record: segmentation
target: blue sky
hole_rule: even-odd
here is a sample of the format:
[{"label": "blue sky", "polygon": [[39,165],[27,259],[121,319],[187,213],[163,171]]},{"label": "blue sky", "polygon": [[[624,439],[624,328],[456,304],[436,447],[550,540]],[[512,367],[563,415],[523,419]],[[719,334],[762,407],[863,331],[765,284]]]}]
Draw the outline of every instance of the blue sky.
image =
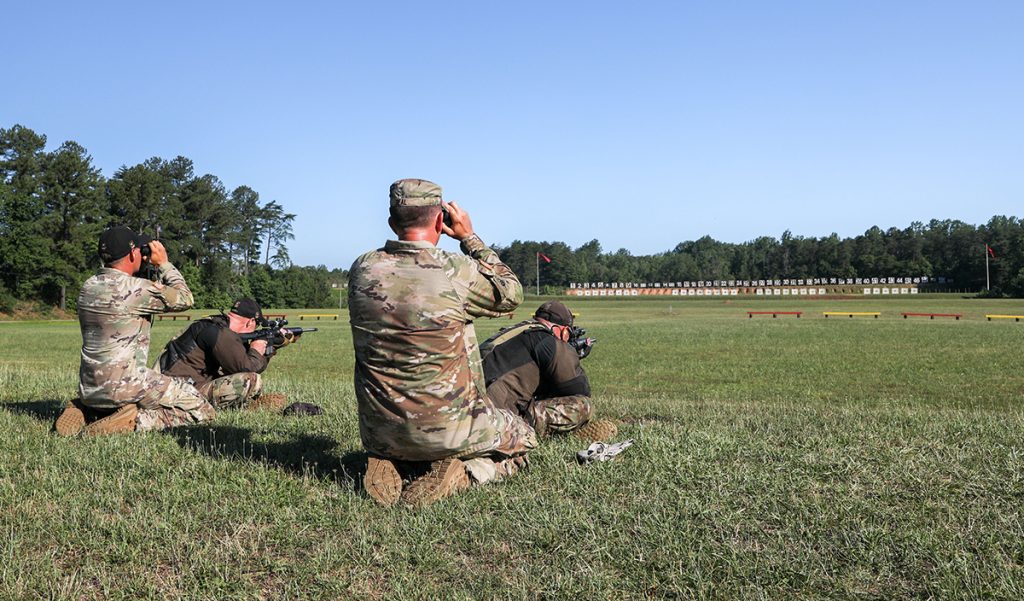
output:
[{"label": "blue sky", "polygon": [[4,83],[0,98],[0,128],[20,123],[48,136],[51,148],[70,138],[84,145],[105,175],[153,156],[188,156],[199,173],[214,173],[230,189],[244,183],[298,215],[290,254],[296,263],[347,267],[356,256],[386,240],[387,186],[398,177],[430,178],[467,209],[486,243],[559,239],[575,247],[597,237],[606,251],[625,248],[638,255],[659,252],[704,235],[735,243],[788,230],[800,236],[857,235],[873,225],[906,227],[912,221],[948,217],[981,224],[994,214],[1022,215],[1024,184],[1024,2],[451,2],[305,3],[221,2],[51,2],[16,3],[4,9]]}]

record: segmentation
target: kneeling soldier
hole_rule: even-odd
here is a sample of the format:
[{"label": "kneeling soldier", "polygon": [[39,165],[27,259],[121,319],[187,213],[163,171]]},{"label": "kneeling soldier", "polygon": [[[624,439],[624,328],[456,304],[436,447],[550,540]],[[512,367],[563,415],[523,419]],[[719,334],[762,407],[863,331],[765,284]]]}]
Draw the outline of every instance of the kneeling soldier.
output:
[{"label": "kneeling soldier", "polygon": [[[102,233],[99,240],[99,254],[106,267],[83,284],[78,300],[77,308],[83,342],[81,352],[79,397],[58,417],[54,428],[61,436],[71,436],[83,431],[86,435],[161,429],[211,420],[215,415],[215,408],[186,380],[168,377],[146,367],[153,314],[186,310],[193,304],[193,296],[181,274],[168,260],[166,251],[161,243],[122,227],[114,227]],[[156,268],[160,281],[134,277],[147,263]],[[86,426],[87,416],[96,420]]]},{"label": "kneeling soldier", "polygon": [[[246,342],[239,335],[254,332],[263,318],[260,307],[254,299],[243,298],[236,301],[228,314],[212,316],[195,321],[186,331],[168,343],[158,359],[156,367],[162,374],[191,381],[210,403],[219,409],[247,407],[280,408],[285,401],[285,396],[277,394],[262,394],[262,380],[260,375],[267,367],[273,352],[267,353],[268,341],[259,339]],[[275,347],[287,345],[297,337],[282,328],[282,338]]]},{"label": "kneeling soldier", "polygon": [[573,316],[565,305],[557,301],[549,301],[540,306],[535,313],[534,318],[502,330],[480,345],[488,397],[497,406],[517,412],[534,428],[538,436],[572,433],[589,440],[607,441],[617,433],[617,426],[609,420],[591,420],[590,387],[588,378],[580,363],[581,353],[569,343]]}]

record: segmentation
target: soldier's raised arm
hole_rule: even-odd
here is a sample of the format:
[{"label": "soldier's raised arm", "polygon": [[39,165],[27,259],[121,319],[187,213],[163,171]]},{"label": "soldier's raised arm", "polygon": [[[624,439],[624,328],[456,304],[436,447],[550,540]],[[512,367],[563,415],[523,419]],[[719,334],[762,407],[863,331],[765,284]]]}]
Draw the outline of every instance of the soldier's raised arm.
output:
[{"label": "soldier's raised arm", "polygon": [[460,245],[464,253],[474,260],[476,276],[470,279],[467,289],[467,311],[470,315],[479,316],[495,317],[512,311],[522,303],[524,298],[523,288],[515,273],[499,259],[497,253],[489,247],[477,236],[473,236],[462,241]]},{"label": "soldier's raised arm", "polygon": [[496,252],[489,248],[474,231],[468,214],[456,202],[447,202],[442,205],[448,213],[450,224],[444,224],[444,233],[460,241],[460,249],[472,259],[472,265],[462,267],[452,280],[464,286],[468,313],[476,317],[484,316],[495,317],[514,310],[523,300],[523,288],[516,275],[508,266],[501,262]]},{"label": "soldier's raised arm", "polygon": [[145,285],[131,304],[141,314],[155,314],[167,312],[177,312],[189,309],[194,303],[193,295],[181,273],[167,260],[166,250],[160,242],[154,240],[149,243],[151,251],[150,262],[157,267],[160,278],[160,282],[150,282]]}]

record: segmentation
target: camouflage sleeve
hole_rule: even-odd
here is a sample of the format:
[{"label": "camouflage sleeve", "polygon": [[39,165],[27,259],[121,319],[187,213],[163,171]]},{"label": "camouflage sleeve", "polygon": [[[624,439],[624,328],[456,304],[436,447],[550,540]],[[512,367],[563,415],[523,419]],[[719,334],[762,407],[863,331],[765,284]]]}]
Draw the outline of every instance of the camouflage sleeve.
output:
[{"label": "camouflage sleeve", "polygon": [[514,310],[523,300],[523,291],[522,286],[514,272],[500,260],[496,252],[484,244],[478,236],[474,235],[460,242],[462,251],[472,259],[474,269],[467,270],[464,282],[467,286],[467,313],[475,317],[497,317]]},{"label": "camouflage sleeve", "polygon": [[147,280],[141,280],[143,283],[141,293],[135,296],[136,302],[132,304],[139,314],[143,315],[183,311],[191,307],[193,303],[193,296],[184,278],[172,264],[165,262],[159,268],[160,282],[151,282]]}]

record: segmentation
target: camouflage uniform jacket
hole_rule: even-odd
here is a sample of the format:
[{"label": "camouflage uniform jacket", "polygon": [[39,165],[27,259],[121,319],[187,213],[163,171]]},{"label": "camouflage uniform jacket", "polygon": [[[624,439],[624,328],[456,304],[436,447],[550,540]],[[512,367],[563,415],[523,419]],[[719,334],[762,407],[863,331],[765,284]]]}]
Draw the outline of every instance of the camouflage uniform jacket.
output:
[{"label": "camouflage uniform jacket", "polygon": [[85,401],[113,402],[129,400],[135,396],[138,385],[146,381],[150,371],[147,367],[152,315],[161,313],[186,310],[193,304],[193,296],[181,274],[169,262],[159,266],[160,282],[130,276],[118,270],[105,268],[84,283],[78,299],[78,314],[83,341],[80,368],[80,396]]},{"label": "camouflage uniform jacket", "polygon": [[474,413],[484,410],[485,385],[473,318],[483,316],[494,317],[514,309],[523,301],[523,289],[514,272],[475,235],[461,243],[465,256],[447,252],[426,241],[388,241],[383,248],[364,254],[354,262],[349,275],[349,309],[355,355],[355,388],[359,409],[361,438],[368,451],[383,453],[389,448],[418,448],[437,445],[440,439],[454,451],[465,445]]}]

